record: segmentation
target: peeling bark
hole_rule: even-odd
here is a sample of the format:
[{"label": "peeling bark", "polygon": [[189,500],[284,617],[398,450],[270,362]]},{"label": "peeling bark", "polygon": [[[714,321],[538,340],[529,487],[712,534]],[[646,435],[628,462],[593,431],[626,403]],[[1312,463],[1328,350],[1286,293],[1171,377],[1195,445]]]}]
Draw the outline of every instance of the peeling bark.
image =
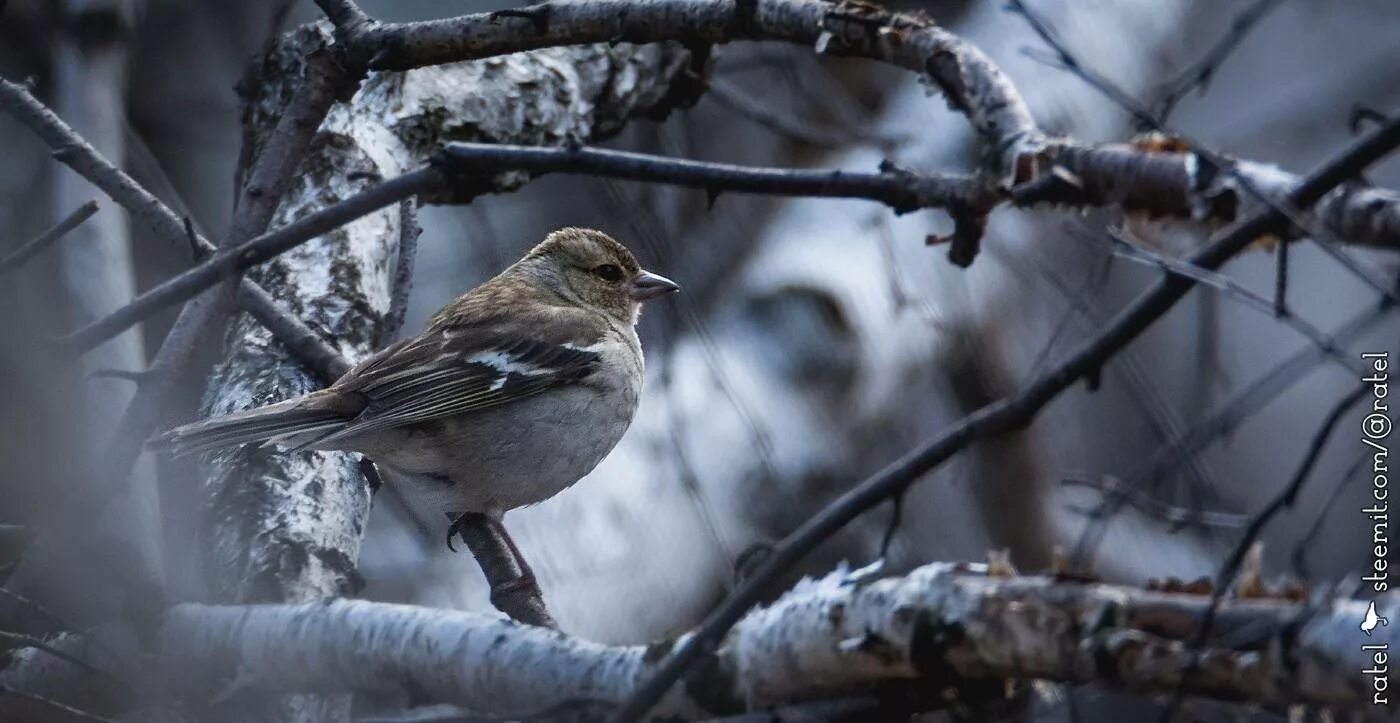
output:
[{"label": "peeling bark", "polygon": [[[906,576],[870,581],[865,573],[840,570],[821,579],[803,581],[766,609],[754,610],[730,631],[725,641],[651,712],[656,716],[705,717],[871,691],[912,693],[927,706],[994,701],[1009,694],[1003,679],[1042,679],[1074,683],[1094,682],[1145,693],[1174,691],[1192,653],[1190,639],[1210,603],[1209,595],[1169,593],[1035,577],[990,577],[958,564],[937,563],[916,569]],[[329,692],[355,690],[412,694],[417,701],[454,703],[479,712],[508,716],[527,715],[574,701],[619,701],[646,677],[671,645],[607,646],[471,613],[355,601],[328,604],[236,607],[187,604],[174,607],[158,637],[167,681],[185,691],[243,689]],[[1187,680],[1187,692],[1220,700],[1247,701],[1279,710],[1294,703],[1354,709],[1369,701],[1367,684],[1353,664],[1366,604],[1342,599],[1318,608],[1278,599],[1244,599],[1225,602],[1204,648],[1201,668]],[[1392,627],[1377,627],[1367,644],[1396,643]],[[1389,595],[1378,602],[1380,615],[1400,614],[1400,599]]]}]

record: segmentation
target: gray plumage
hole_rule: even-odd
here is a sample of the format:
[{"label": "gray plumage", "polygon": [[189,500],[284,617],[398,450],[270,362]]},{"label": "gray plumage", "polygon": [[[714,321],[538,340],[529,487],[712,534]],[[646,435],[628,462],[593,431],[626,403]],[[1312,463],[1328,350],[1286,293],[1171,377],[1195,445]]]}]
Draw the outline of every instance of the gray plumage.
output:
[{"label": "gray plumage", "polygon": [[443,308],[420,335],[392,345],[360,363],[328,388],[302,397],[173,429],[152,442],[153,446],[183,455],[245,443],[268,442],[288,448],[357,451],[373,460],[416,506],[429,505],[453,515],[480,511],[496,519],[507,510],[541,501],[563,490],[593,469],[621,439],[638,407],[643,377],[643,355],[634,329],[641,301],[678,289],[671,281],[642,270],[625,247],[599,231],[564,229],[553,234],[512,267]]}]

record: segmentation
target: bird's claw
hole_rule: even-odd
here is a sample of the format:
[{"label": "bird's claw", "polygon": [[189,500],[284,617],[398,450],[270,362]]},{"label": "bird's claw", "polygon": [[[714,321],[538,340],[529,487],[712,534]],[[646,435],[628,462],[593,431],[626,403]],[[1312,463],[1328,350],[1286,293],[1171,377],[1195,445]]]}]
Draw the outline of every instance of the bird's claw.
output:
[{"label": "bird's claw", "polygon": [[471,513],[464,513],[455,518],[451,524],[447,532],[446,542],[449,549],[453,553],[457,552],[453,540],[459,533]]}]

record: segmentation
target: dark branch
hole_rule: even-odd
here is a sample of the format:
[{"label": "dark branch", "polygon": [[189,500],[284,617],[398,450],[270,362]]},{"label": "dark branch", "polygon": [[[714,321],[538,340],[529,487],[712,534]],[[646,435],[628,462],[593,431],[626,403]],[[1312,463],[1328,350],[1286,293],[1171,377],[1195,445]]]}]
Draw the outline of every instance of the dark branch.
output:
[{"label": "dark branch", "polygon": [[1110,475],[1077,475],[1065,477],[1060,483],[1066,486],[1086,487],[1102,493],[1106,496],[1119,498],[1125,503],[1151,516],[1175,526],[1194,524],[1207,527],[1228,528],[1237,528],[1245,526],[1249,520],[1246,516],[1229,513],[1204,511],[1169,505],[1153,498],[1138,488],[1127,485],[1121,480]]},{"label": "dark branch", "polygon": [[732,191],[768,195],[861,198],[882,202],[899,213],[925,208],[945,208],[961,204],[985,208],[995,201],[997,193],[968,176],[922,176],[894,169],[871,173],[832,170],[807,170],[753,167],[670,158],[638,153],[590,148],[552,148],[474,143],[453,143],[444,148],[445,168],[460,174],[476,174],[520,170],[539,174],[554,173],[578,174],[671,184],[719,193]]},{"label": "dark branch", "polygon": [[1273,10],[1282,4],[1282,0],[1257,0],[1234,18],[1227,33],[1198,60],[1180,72],[1176,78],[1166,84],[1156,108],[1156,116],[1165,122],[1182,99],[1195,89],[1204,93],[1217,72],[1230,55],[1237,49],[1245,37]]},{"label": "dark branch", "polygon": [[65,717],[75,720],[102,723],[119,723],[114,719],[100,716],[72,707],[51,698],[15,689],[0,683],[0,695],[6,695],[27,700],[61,712]]},{"label": "dark branch", "polygon": [[550,628],[558,628],[546,607],[542,593],[535,579],[517,564],[516,548],[507,531],[502,525],[489,523],[484,516],[469,516],[457,526],[458,534],[476,559],[488,584],[491,604],[512,619],[526,624]]},{"label": "dark branch", "polygon": [[255,284],[245,281],[240,287],[237,300],[240,308],[246,311],[271,332],[274,338],[286,348],[290,354],[327,384],[333,383],[352,367],[335,349],[310,327],[295,316],[288,313],[280,307],[270,294]]},{"label": "dark branch", "polygon": [[73,353],[85,352],[169,306],[192,298],[222,281],[325,233],[381,208],[430,189],[441,183],[441,176],[435,169],[425,168],[393,178],[331,206],[231,248],[220,251],[196,266],[154,287],[121,309],[56,341],[60,348]]},{"label": "dark branch", "polygon": [[7,256],[0,260],[0,274],[20,268],[31,258],[79,226],[98,211],[98,203],[94,200],[86,203],[76,209],[52,227]]},{"label": "dark branch", "polygon": [[[789,571],[812,550],[860,514],[890,498],[975,441],[995,437],[1027,426],[1044,406],[1086,374],[1102,367],[1105,360],[1130,342],[1175,305],[1195,284],[1193,279],[1167,275],[1112,320],[1100,334],[1081,345],[1062,362],[1044,373],[1015,395],[997,401],[964,418],[945,433],[914,450],[844,494],[785,538],[748,578],[706,618],[694,635],[680,643],[657,671],[625,704],[613,721],[638,721],[704,653],[709,653],[747,609],[760,600],[763,591]],[[1287,195],[1288,204],[1304,209],[1400,144],[1400,120],[1391,120],[1309,175]],[[1250,245],[1260,236],[1278,232],[1288,220],[1275,208],[1265,208],[1222,230],[1208,246],[1189,258],[1192,264],[1212,271]]]},{"label": "dark branch", "polygon": [[398,253],[389,308],[385,315],[378,335],[377,346],[382,348],[397,339],[402,329],[406,314],[413,284],[418,242],[421,231],[417,221],[417,205],[415,199],[411,198],[400,202],[400,235],[398,245]]},{"label": "dark branch", "polygon": [[1394,305],[1386,299],[1378,305],[1359,314],[1341,328],[1326,338],[1327,343],[1304,348],[1263,375],[1220,405],[1219,409],[1184,435],[1165,444],[1154,454],[1141,478],[1151,482],[1172,471],[1184,456],[1194,453],[1210,441],[1226,434],[1302,377],[1318,363],[1329,356],[1327,348],[1339,348],[1348,341],[1364,333],[1386,317]]},{"label": "dark branch", "polygon": [[69,663],[86,672],[92,674],[128,691],[132,690],[130,684],[107,671],[83,659],[54,646],[36,637],[7,631],[0,631],[0,640],[14,644],[19,647],[30,647]]},{"label": "dark branch", "polygon": [[1297,498],[1343,414],[1372,390],[1368,384],[1361,384],[1337,402],[1313,436],[1303,457],[1288,484],[1262,509],[1252,519],[1217,575],[1210,602],[1191,642],[1191,657],[1188,665],[1182,673],[1178,688],[1159,719],[1163,723],[1168,723],[1182,703],[1193,678],[1199,671],[1202,661],[1201,654],[1213,630],[1215,621],[1226,593],[1237,576],[1248,553],[1264,529],[1279,512],[1294,507]]}]

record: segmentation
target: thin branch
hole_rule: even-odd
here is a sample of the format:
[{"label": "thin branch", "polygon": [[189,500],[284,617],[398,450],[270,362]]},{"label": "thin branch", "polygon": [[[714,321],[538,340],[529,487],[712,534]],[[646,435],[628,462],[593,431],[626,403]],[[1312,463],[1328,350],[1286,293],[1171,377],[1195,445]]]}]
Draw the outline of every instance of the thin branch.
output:
[{"label": "thin branch", "polygon": [[342,201],[236,246],[222,250],[194,267],[152,288],[124,307],[56,341],[60,348],[73,353],[83,353],[169,306],[190,299],[230,277],[374,211],[430,189],[441,183],[442,177],[434,168],[424,168],[387,180]]},{"label": "thin branch", "polygon": [[862,198],[882,202],[899,213],[925,208],[944,208],[956,206],[989,207],[997,194],[971,177],[917,175],[888,166],[878,173],[753,167],[663,157],[649,154],[581,147],[548,148],[478,143],[451,143],[443,151],[445,168],[467,176],[513,169],[539,174],[554,173],[577,174],[670,184],[706,190],[712,198],[726,191],[786,196]]},{"label": "thin branch", "polygon": [[18,269],[34,256],[79,226],[98,211],[98,203],[94,200],[80,206],[52,227],[0,260],[0,274]]},{"label": "thin branch", "polygon": [[[1272,367],[1223,402],[1211,413],[1184,432],[1175,434],[1158,448],[1142,467],[1123,485],[1124,489],[1136,489],[1156,483],[1184,462],[1196,463],[1200,451],[1209,444],[1219,440],[1289,389],[1329,356],[1320,346],[1309,345]],[[1340,348],[1372,329],[1389,315],[1395,305],[1386,299],[1356,315],[1327,337],[1330,347]],[[1093,519],[1076,544],[1072,559],[1077,567],[1085,565],[1091,552],[1106,531],[1107,523],[1119,504],[1127,501],[1117,496],[1111,496],[1092,513]]]},{"label": "thin branch", "polygon": [[1186,95],[1195,90],[1205,93],[1218,70],[1233,52],[1238,48],[1245,37],[1271,12],[1282,4],[1282,0],[1256,0],[1253,4],[1235,17],[1232,21],[1228,32],[1197,61],[1184,69],[1172,80],[1166,83],[1155,111],[1156,116],[1165,123],[1177,105]]},{"label": "thin branch", "polygon": [[[1139,403],[1155,434],[1164,439],[1178,437],[1182,432],[1183,425],[1177,414],[1143,368],[1136,355],[1128,349],[1118,355],[1117,366],[1121,369],[1132,392],[1132,398]],[[1090,330],[1100,329],[1105,315],[1085,297],[1090,289],[1098,289],[1106,282],[1115,257],[1104,253],[1102,270],[1095,275],[1099,278],[1086,278],[1083,291],[1078,291],[1050,265],[1038,262],[1034,265],[1049,284],[1069,302],[1065,320],[1076,312],[1082,316]],[[1193,454],[1187,459],[1193,484],[1200,489],[1209,489],[1214,476],[1206,462]],[[1030,374],[1038,374],[1054,349],[1058,329],[1048,341],[1029,369]],[[1007,256],[1004,260],[1015,268],[1017,261],[1015,256]]]},{"label": "thin branch", "polygon": [[1340,476],[1327,500],[1317,511],[1312,522],[1302,537],[1296,542],[1290,555],[1290,561],[1297,577],[1302,580],[1310,580],[1310,573],[1307,567],[1306,554],[1322,528],[1331,511],[1340,499],[1363,464],[1371,458],[1367,453],[1363,452],[1345,470]]},{"label": "thin branch", "polygon": [[0,586],[0,595],[8,598],[18,605],[35,613],[45,618],[59,629],[77,633],[80,629],[78,626],[57,613],[39,603],[32,600],[25,596]]},{"label": "thin branch", "polygon": [[282,309],[270,294],[255,284],[246,281],[240,286],[237,300],[240,308],[246,311],[271,332],[274,338],[286,348],[289,353],[327,384],[333,383],[346,373],[352,365],[314,330],[295,316]]},{"label": "thin branch", "polygon": [[417,221],[417,206],[415,198],[408,198],[400,203],[398,254],[389,308],[384,317],[379,333],[377,346],[382,347],[396,340],[401,332],[404,322],[412,289],[417,252],[418,240],[422,230]]},{"label": "thin branch", "polygon": [[[0,78],[0,110],[12,115],[53,149],[66,151],[59,158],[153,231],[159,240],[172,246],[188,242],[191,233],[182,218],[97,152],[70,127],[34,97],[25,86]],[[159,383],[143,386],[129,405],[107,457],[114,469],[129,470],[156,425],[168,395],[179,384],[176,371],[184,367],[204,338],[211,333],[210,319],[202,312],[173,327],[149,368]],[[324,62],[309,65],[321,79],[303,80],[304,92],[298,95],[284,115],[285,125],[279,123],[279,135],[306,144],[321,122],[316,116],[318,106],[323,117],[335,95],[334,74]],[[252,307],[269,312],[262,319],[266,324],[275,308],[259,302],[271,298],[251,281],[240,282],[240,297],[248,296]],[[252,175],[263,179],[262,188],[284,186],[286,181],[268,180],[279,173],[290,176],[290,163],[279,157],[275,169]],[[249,202],[239,205],[238,218],[272,213],[269,205]],[[297,153],[296,144],[288,141],[276,146],[281,153]],[[213,244],[194,233],[193,238],[201,248],[213,249]],[[281,313],[283,324],[291,329],[298,322]],[[113,493],[123,485],[113,484]],[[266,154],[258,156],[261,164]]]},{"label": "thin branch", "polygon": [[1342,366],[1362,376],[1366,373],[1362,366],[1342,353],[1325,333],[1309,322],[1295,314],[1285,311],[1281,313],[1277,303],[1250,290],[1229,276],[1195,267],[1188,263],[1155,253],[1142,246],[1130,243],[1111,231],[1108,235],[1115,245],[1115,255],[1137,263],[1155,267],[1167,273],[1190,277],[1199,284],[1219,290],[1226,298],[1242,302],[1245,306],[1275,318],[1309,340],[1320,350]]},{"label": "thin branch", "polygon": [[22,647],[30,647],[67,662],[84,671],[92,674],[129,691],[132,691],[131,685],[126,681],[93,664],[54,646],[37,637],[0,630],[0,641],[6,641]]},{"label": "thin branch", "polygon": [[1220,404],[1216,410],[1185,433],[1162,445],[1147,462],[1144,471],[1133,477],[1149,482],[1154,481],[1171,472],[1181,461],[1238,426],[1243,421],[1272,401],[1324,359],[1330,358],[1326,348],[1341,348],[1351,340],[1360,336],[1388,316],[1394,305],[1385,300],[1358,314],[1326,338],[1327,345],[1309,345],[1278,364]]},{"label": "thin branch", "polygon": [[[1143,332],[1191,290],[1194,280],[1168,275],[1116,316],[1103,330],[1018,393],[983,407],[834,500],[783,540],[749,577],[707,617],[695,634],[678,645],[647,683],[639,688],[612,720],[637,721],[705,654],[709,652],[773,582],[792,569],[808,553],[856,517],[904,489],[973,442],[1025,428],[1045,405],[1087,373],[1102,367],[1104,361]],[[1286,197],[1289,203],[1301,209],[1310,206],[1331,189],[1343,183],[1400,144],[1400,119],[1394,119],[1351,146],[1303,180]],[[1208,246],[1189,258],[1192,264],[1212,271],[1263,235],[1276,232],[1288,220],[1274,208],[1264,208],[1222,230]]]},{"label": "thin branch", "polygon": [[1173,525],[1197,524],[1201,526],[1223,528],[1239,528],[1245,526],[1249,520],[1247,516],[1229,513],[1204,511],[1184,508],[1166,504],[1153,498],[1141,490],[1127,485],[1121,480],[1110,475],[1071,475],[1060,480],[1062,485],[1084,487],[1098,491],[1107,496],[1119,496],[1127,504],[1151,516]]},{"label": "thin branch", "polygon": [[67,705],[51,698],[15,689],[0,683],[0,695],[5,695],[27,700],[61,712],[66,716],[77,720],[101,723],[120,723],[114,719],[96,715]]},{"label": "thin branch", "polygon": [[1170,721],[1182,703],[1193,678],[1200,672],[1203,649],[1213,630],[1217,616],[1226,593],[1240,571],[1241,565],[1263,530],[1276,515],[1286,509],[1291,509],[1343,414],[1372,390],[1368,384],[1360,384],[1336,403],[1313,436],[1303,457],[1288,484],[1262,509],[1252,518],[1233,550],[1217,574],[1209,605],[1192,639],[1190,663],[1182,673],[1178,687],[1159,719],[1163,723]]},{"label": "thin branch", "polygon": [[523,559],[506,529],[498,523],[493,524],[484,516],[470,516],[458,526],[458,534],[476,559],[488,584],[491,604],[513,620],[539,627],[558,629],[557,625],[548,611],[542,593],[532,573],[527,569],[522,569]]}]

